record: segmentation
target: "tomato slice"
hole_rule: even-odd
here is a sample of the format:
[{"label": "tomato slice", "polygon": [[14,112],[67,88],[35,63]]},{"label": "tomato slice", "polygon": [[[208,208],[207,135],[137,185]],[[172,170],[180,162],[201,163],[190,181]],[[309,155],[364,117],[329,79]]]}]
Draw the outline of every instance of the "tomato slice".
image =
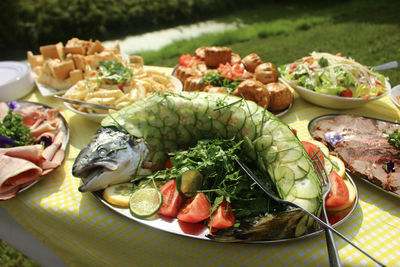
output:
[{"label": "tomato slice", "polygon": [[182,66],[188,66],[191,60],[192,56],[189,54],[182,54],[179,59],[179,65]]},{"label": "tomato slice", "polygon": [[349,89],[345,89],[347,90],[342,91],[339,95],[342,97],[352,97],[352,91]]},{"label": "tomato slice", "polygon": [[211,205],[206,196],[204,193],[198,193],[193,197],[189,199],[188,199],[184,206],[180,209],[178,213],[177,218],[182,221],[192,223],[197,223],[202,221],[206,219],[210,214]]},{"label": "tomato slice", "polygon": [[346,204],[349,199],[349,192],[347,187],[345,183],[341,177],[334,171],[333,171],[328,175],[331,185],[331,189],[327,196],[325,200],[325,205],[327,209],[337,207],[339,207],[345,204]]},{"label": "tomato slice", "polygon": [[[309,156],[313,162],[314,165],[317,171],[321,174],[320,169],[321,171],[323,170],[323,166],[325,163],[324,155],[323,154],[319,147],[312,143],[306,141],[302,141],[302,143]],[[321,164],[318,159],[318,157],[321,161]]]},{"label": "tomato slice", "polygon": [[168,158],[164,166],[164,169],[171,169],[173,166],[170,158]]},{"label": "tomato slice", "polygon": [[231,227],[235,224],[236,220],[236,218],[235,214],[232,210],[232,208],[230,204],[224,199],[224,200],[213,213],[211,216],[211,218],[208,223],[208,226],[217,229],[227,228]]},{"label": "tomato slice", "polygon": [[172,179],[161,187],[160,191],[163,195],[163,202],[161,207],[158,212],[160,214],[167,216],[176,217],[181,206],[184,200],[184,196],[180,195],[176,188],[176,179]]}]

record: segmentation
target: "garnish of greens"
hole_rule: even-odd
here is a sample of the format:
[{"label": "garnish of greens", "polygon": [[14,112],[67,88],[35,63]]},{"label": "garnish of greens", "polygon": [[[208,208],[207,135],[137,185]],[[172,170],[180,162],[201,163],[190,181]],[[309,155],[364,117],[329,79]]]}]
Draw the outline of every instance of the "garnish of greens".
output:
[{"label": "garnish of greens", "polygon": [[214,86],[221,87],[229,93],[232,93],[237,87],[242,80],[243,79],[234,79],[232,80],[228,77],[215,72],[210,72],[201,78],[200,83],[201,85],[205,85],[207,81],[210,84]]},{"label": "garnish of greens", "polygon": [[101,61],[100,63],[99,61],[99,66],[98,79],[102,81],[107,81],[114,84],[124,84],[128,82],[132,79],[133,75],[133,74],[132,70],[126,67],[119,61]]},{"label": "garnish of greens", "polygon": [[[232,211],[234,211],[238,222],[252,222],[257,217],[262,217],[271,212],[284,210],[285,207],[268,198],[265,194],[240,168],[233,160],[240,157],[240,144],[233,140],[215,139],[212,140],[200,140],[197,145],[184,151],[178,151],[170,154],[173,167],[170,169],[160,171],[147,177],[149,183],[153,179],[160,180],[164,183],[175,178],[184,171],[192,169],[197,170],[202,174],[203,178],[202,186],[200,192],[204,192],[212,205],[212,213],[224,199],[232,204]],[[275,190],[275,187],[269,177],[261,173],[256,173],[264,180],[266,184]]]},{"label": "garnish of greens", "polygon": [[390,144],[395,147],[395,148],[400,149],[400,134],[397,128],[396,130],[395,130],[387,136],[387,139],[389,143]]},{"label": "garnish of greens", "polygon": [[7,114],[4,118],[2,122],[0,122],[0,147],[8,147],[23,146],[33,144],[35,139],[30,136],[31,132],[29,128],[24,125],[22,116],[18,114],[14,113],[12,109],[9,109]]}]

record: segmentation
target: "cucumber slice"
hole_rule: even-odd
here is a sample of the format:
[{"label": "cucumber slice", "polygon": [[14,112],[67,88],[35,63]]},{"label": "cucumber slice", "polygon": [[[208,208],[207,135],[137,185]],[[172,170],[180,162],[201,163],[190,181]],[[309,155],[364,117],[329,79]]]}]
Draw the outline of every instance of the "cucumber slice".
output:
[{"label": "cucumber slice", "polygon": [[293,187],[294,183],[294,172],[289,168],[285,166],[280,166],[275,169],[275,178],[277,182],[276,184],[280,192],[283,194],[282,197],[285,198],[291,191]]},{"label": "cucumber slice", "polygon": [[227,132],[226,125],[225,125],[219,121],[214,119],[212,122],[212,133],[216,136],[218,137],[219,136],[223,138],[226,138],[227,136]]},{"label": "cucumber slice", "polygon": [[303,151],[299,148],[293,148],[282,152],[278,154],[278,161],[283,162],[281,163],[291,162],[299,160],[302,156],[303,155]]},{"label": "cucumber slice", "polygon": [[247,137],[251,140],[253,140],[256,136],[256,125],[252,122],[249,120],[248,119],[241,130],[241,133],[242,135]]},{"label": "cucumber slice", "polygon": [[191,197],[194,196],[197,191],[201,189],[203,178],[202,174],[197,170],[187,170],[177,177],[176,182],[176,187],[179,193],[187,197]]},{"label": "cucumber slice", "polygon": [[131,214],[136,217],[143,219],[151,217],[155,215],[158,211],[162,205],[163,197],[162,193],[158,190],[154,188],[150,188],[146,187],[146,188],[139,189],[134,192],[130,198],[129,202],[129,206]]},{"label": "cucumber slice", "polygon": [[318,199],[314,198],[315,199],[307,199],[297,198],[292,201],[293,202],[298,205],[304,208],[311,213],[316,214],[315,212],[317,211],[319,207],[318,207],[320,203]]},{"label": "cucumber slice", "polygon": [[180,119],[180,124],[187,125],[194,126],[196,122],[196,118],[195,114],[193,110],[188,108],[181,108],[183,109],[179,109],[178,112]]},{"label": "cucumber slice", "polygon": [[303,235],[306,231],[307,230],[308,218],[310,216],[305,215],[299,220],[296,226],[295,232],[295,236],[297,237]]},{"label": "cucumber slice", "polygon": [[309,199],[317,197],[320,193],[320,187],[315,184],[312,179],[304,178],[305,179],[296,180],[295,185],[294,195],[299,198]]},{"label": "cucumber slice", "polygon": [[271,135],[263,135],[265,136],[258,137],[254,142],[254,146],[257,152],[259,152],[263,151],[267,149],[271,146],[272,142],[273,139]]},{"label": "cucumber slice", "polygon": [[238,107],[232,107],[232,115],[228,122],[228,124],[233,126],[240,130],[242,129],[245,123],[246,119],[246,113],[242,108]]},{"label": "cucumber slice", "polygon": [[187,145],[191,143],[192,141],[192,137],[191,133],[187,130],[185,126],[181,125],[179,125],[176,132],[177,134],[177,143],[182,146],[183,145]]},{"label": "cucumber slice", "polygon": [[293,135],[293,133],[286,125],[282,124],[280,124],[280,126],[275,128],[272,132],[272,134],[274,137],[276,139]]},{"label": "cucumber slice", "polygon": [[160,113],[160,117],[159,119],[163,121],[165,126],[169,126],[174,127],[179,124],[179,117],[176,113],[169,109],[161,109]]}]

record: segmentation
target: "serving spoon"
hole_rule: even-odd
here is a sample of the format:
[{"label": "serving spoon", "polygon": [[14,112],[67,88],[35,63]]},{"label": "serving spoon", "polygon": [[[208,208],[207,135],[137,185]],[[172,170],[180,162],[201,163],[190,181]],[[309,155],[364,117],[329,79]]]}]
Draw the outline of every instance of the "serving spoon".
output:
[{"label": "serving spoon", "polygon": [[263,183],[245,164],[236,158],[235,160],[239,165],[252,180],[270,197],[274,200],[278,202],[292,206],[300,209],[315,220],[322,226],[327,229],[333,232],[348,243],[368,257],[379,265],[382,266],[386,266],[376,259],[357,245],[351,241],[331,226],[323,221],[319,218],[302,207],[290,201],[284,200],[278,197],[275,192],[271,190],[266,186]]},{"label": "serving spoon", "polygon": [[83,106],[99,109],[103,109],[108,110],[108,109],[119,110],[119,108],[114,107],[100,104],[92,103],[87,102],[78,100],[71,99],[55,95],[53,97],[64,102],[68,102],[69,103],[78,105]]},{"label": "serving spoon", "polygon": [[384,70],[388,69],[397,68],[398,66],[398,62],[396,61],[391,61],[393,62],[384,63],[386,64],[379,65],[374,68],[377,70]]}]

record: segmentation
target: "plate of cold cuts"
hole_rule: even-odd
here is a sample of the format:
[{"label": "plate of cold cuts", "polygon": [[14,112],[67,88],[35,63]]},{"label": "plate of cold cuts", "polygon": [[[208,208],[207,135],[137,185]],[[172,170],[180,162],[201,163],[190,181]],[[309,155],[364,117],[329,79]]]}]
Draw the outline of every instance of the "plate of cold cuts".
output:
[{"label": "plate of cold cuts", "polygon": [[400,198],[400,146],[393,141],[399,136],[400,124],[382,119],[358,115],[342,114],[330,114],[314,118],[309,122],[308,129],[311,136],[315,139],[322,142],[327,145],[333,155],[336,155],[344,161],[347,171],[354,176],[358,177],[379,189],[393,196]]},{"label": "plate of cold cuts", "polygon": [[[60,113],[58,109],[39,103],[23,101],[11,101],[9,102],[0,102],[0,129],[1,133],[0,140],[0,200],[5,200],[15,198],[18,192],[22,192],[31,187],[48,174],[52,172],[61,165],[65,157],[65,152],[69,139],[69,131],[66,120]],[[7,133],[6,129],[18,134]]]}]

